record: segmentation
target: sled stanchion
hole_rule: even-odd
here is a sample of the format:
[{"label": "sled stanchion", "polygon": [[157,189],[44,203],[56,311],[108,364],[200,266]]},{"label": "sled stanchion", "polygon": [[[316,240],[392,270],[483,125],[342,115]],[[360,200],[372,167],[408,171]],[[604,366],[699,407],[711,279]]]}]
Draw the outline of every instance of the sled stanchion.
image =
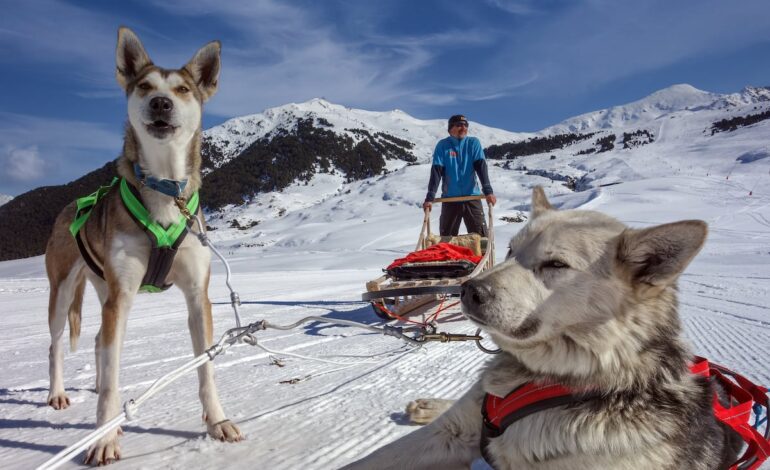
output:
[{"label": "sled stanchion", "polygon": [[[402,263],[408,267],[403,271],[399,265],[375,279],[366,283],[366,290],[361,296],[361,300],[370,302],[377,316],[385,320],[397,318],[384,312],[377,307],[388,305],[390,310],[402,317],[423,307],[433,301],[430,297],[435,296],[437,301],[440,295],[459,296],[461,284],[493,266],[495,261],[494,246],[494,227],[493,206],[487,202],[487,220],[488,232],[486,238],[476,234],[460,235],[460,241],[448,241],[462,245],[459,250],[471,249],[474,256],[473,260],[458,256],[450,258],[446,263],[439,261],[432,267],[429,262]],[[431,242],[433,235],[431,231],[430,209],[423,207],[423,219],[415,251],[428,250],[436,241]],[[443,203],[486,200],[486,195],[438,198],[431,201],[436,204]],[[482,257],[477,262],[476,256]]]}]

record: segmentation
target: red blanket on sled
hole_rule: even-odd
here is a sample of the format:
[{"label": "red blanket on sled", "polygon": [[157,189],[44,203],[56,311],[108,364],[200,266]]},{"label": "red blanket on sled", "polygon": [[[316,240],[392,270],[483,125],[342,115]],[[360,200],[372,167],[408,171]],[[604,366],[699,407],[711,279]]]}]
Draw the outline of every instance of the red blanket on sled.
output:
[{"label": "red blanket on sled", "polygon": [[482,257],[474,255],[471,249],[447,243],[442,242],[428,248],[411,253],[405,257],[396,260],[385,269],[390,270],[406,263],[418,263],[438,261],[467,260],[475,264],[479,263]]}]

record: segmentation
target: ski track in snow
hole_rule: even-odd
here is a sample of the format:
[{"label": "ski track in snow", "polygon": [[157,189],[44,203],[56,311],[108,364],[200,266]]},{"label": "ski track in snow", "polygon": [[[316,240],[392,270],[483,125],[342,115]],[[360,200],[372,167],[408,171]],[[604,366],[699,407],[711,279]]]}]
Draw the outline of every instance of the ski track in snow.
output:
[{"label": "ski track in snow", "polygon": [[[420,397],[457,398],[474,380],[486,358],[472,343],[430,344],[408,354],[397,340],[348,327],[311,323],[291,331],[270,330],[258,333],[259,342],[275,349],[313,356],[356,361],[378,352],[395,354],[376,364],[361,364],[341,370],[339,366],[309,362],[289,357],[283,358],[283,368],[272,364],[269,354],[246,345],[238,345],[216,360],[217,383],[225,409],[248,436],[241,444],[224,444],[206,439],[196,395],[197,379],[190,373],[141,407],[138,421],[124,426],[123,457],[113,468],[198,468],[249,462],[261,468],[334,468],[416,428],[406,424],[403,409],[407,401]],[[3,344],[4,387],[0,391],[0,461],[5,468],[28,468],[41,462],[92,430],[96,398],[93,388],[93,346],[84,340],[82,349],[65,357],[65,384],[73,404],[68,410],[57,412],[44,405],[47,394],[47,335],[37,334]],[[763,353],[770,350],[770,329],[765,296],[757,301],[746,301],[741,293],[751,289],[740,276],[726,277],[685,273],[682,280],[681,311],[685,332],[697,353],[735,369],[761,383],[770,383],[770,371]],[[139,394],[159,376],[192,357],[182,309],[178,308],[179,298],[140,296],[131,316],[122,361],[121,377],[123,400]],[[309,289],[286,296],[284,301],[264,300],[244,304],[242,314],[244,322],[264,317],[281,325],[312,315],[376,323],[367,305],[354,300],[371,273],[364,272],[297,272],[295,278]],[[44,310],[47,294],[43,279],[26,280],[36,287],[21,294],[39,311],[26,313],[29,323],[44,328]],[[88,289],[82,339],[89,339],[95,332],[95,295]],[[233,324],[228,305],[215,304],[216,331],[220,332]],[[335,285],[341,301],[310,301],[326,281]],[[242,285],[272,287],[270,274],[255,274],[240,280]],[[452,321],[442,327],[457,332],[472,333],[476,330],[465,321]],[[256,298],[254,286],[241,293],[243,299]],[[224,276],[214,275],[212,286],[222,286]],[[218,287],[215,298],[223,298],[224,288]],[[78,468],[78,463],[69,463],[65,468]],[[295,384],[279,383],[300,378]],[[2,280],[0,286],[15,284]]]},{"label": "ski track in snow", "polygon": [[[471,343],[431,343],[411,352],[398,340],[357,328],[312,322],[290,331],[269,330],[257,333],[259,342],[269,348],[314,357],[362,363],[346,367],[279,355],[281,367],[268,352],[246,345],[237,345],[215,360],[216,382],[225,412],[246,433],[247,441],[229,445],[206,438],[194,373],[181,378],[137,410],[138,421],[123,426],[122,459],[113,468],[182,469],[217,468],[335,469],[415,429],[404,421],[404,406],[418,397],[458,398],[475,380],[487,357]],[[532,184],[542,184],[557,207],[582,207],[607,213],[636,228],[685,219],[701,219],[710,223],[707,244],[679,281],[682,330],[696,353],[770,386],[770,184],[757,184],[759,175],[767,175],[770,158],[737,164],[736,157],[766,147],[768,121],[735,132],[704,136],[703,131],[727,112],[684,110],[667,114],[640,101],[630,105],[638,118],[611,132],[657,129],[658,142],[635,148],[577,157],[573,146],[520,160],[528,166],[567,175],[599,174],[590,193],[573,193],[557,182],[490,165],[490,173],[499,201],[495,216],[513,215],[528,206]],[[244,323],[264,319],[286,325],[309,315],[380,324],[368,305],[358,301],[367,281],[379,277],[382,268],[414,247],[422,219],[420,208],[429,172],[428,160],[395,170],[386,177],[350,183],[346,193],[338,176],[318,176],[309,183],[258,197],[264,204],[243,205],[225,216],[211,218],[213,241],[227,253],[233,268],[233,285],[242,299],[241,315]],[[93,339],[99,327],[98,301],[91,287],[86,290],[79,350],[65,353],[64,380],[72,407],[60,412],[47,407],[49,334],[47,324],[48,287],[42,257],[0,263],[0,306],[3,336],[0,349],[0,468],[34,468],[94,429],[96,405]],[[121,400],[137,397],[156,379],[193,358],[183,297],[177,289],[162,294],[137,296],[129,316],[121,363]],[[379,116],[372,127],[406,138],[401,129],[419,127],[416,156],[428,158],[436,137],[445,135],[443,122],[417,121],[398,111],[388,115],[413,120],[404,125],[381,114],[355,111],[361,123]],[[214,261],[210,287],[216,338],[234,324],[222,267]],[[340,128],[350,127],[345,108],[314,100],[311,108]],[[623,113],[619,107],[604,118],[593,112],[556,126],[590,130],[582,124],[596,121],[597,129]],[[523,224],[495,222],[498,261],[504,259],[507,241]],[[514,134],[476,125],[485,146],[514,140]],[[232,217],[263,221],[252,232],[227,228]],[[442,322],[442,331],[475,333],[467,321]],[[679,85],[659,96],[695,93],[693,106],[707,98]],[[286,201],[285,216],[273,216],[272,200]],[[81,457],[63,468],[82,468]],[[228,126],[249,127],[236,118]],[[601,188],[598,184],[619,182],[623,184]],[[653,113],[660,121],[642,121]],[[450,319],[457,307],[441,316]],[[228,136],[219,128],[214,137]]]}]

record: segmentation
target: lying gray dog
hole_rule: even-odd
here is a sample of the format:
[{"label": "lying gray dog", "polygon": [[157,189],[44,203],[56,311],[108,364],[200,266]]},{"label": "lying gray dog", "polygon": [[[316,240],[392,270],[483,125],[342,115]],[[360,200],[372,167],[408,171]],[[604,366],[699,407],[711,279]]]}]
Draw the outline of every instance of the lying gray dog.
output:
[{"label": "lying gray dog", "polygon": [[[712,410],[713,384],[687,370],[692,355],[680,338],[681,327],[677,311],[677,278],[703,246],[708,229],[703,221],[684,221],[636,230],[598,212],[577,210],[557,211],[550,204],[541,188],[534,188],[530,221],[511,241],[506,261],[463,285],[462,298],[463,313],[489,334],[504,352],[490,360],[477,383],[455,403],[443,400],[420,400],[409,405],[412,420],[430,424],[378,450],[345,468],[358,469],[467,468],[484,453],[485,460],[496,469],[580,470],[611,469],[723,469],[734,463],[741,445],[740,436],[716,421]],[[496,423],[494,404],[514,390],[545,388],[544,384],[558,384],[571,392],[564,400],[534,406]]]}]

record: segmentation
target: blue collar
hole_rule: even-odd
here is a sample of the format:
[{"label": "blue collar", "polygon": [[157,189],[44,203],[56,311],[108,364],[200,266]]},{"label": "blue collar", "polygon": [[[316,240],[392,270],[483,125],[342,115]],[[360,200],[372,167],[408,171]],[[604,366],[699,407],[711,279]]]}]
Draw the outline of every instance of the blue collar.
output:
[{"label": "blue collar", "polygon": [[180,196],[184,190],[188,181],[187,179],[180,181],[168,179],[158,179],[150,175],[145,175],[140,166],[136,163],[134,163],[134,170],[136,177],[142,185],[144,185],[154,190],[175,198]]}]

